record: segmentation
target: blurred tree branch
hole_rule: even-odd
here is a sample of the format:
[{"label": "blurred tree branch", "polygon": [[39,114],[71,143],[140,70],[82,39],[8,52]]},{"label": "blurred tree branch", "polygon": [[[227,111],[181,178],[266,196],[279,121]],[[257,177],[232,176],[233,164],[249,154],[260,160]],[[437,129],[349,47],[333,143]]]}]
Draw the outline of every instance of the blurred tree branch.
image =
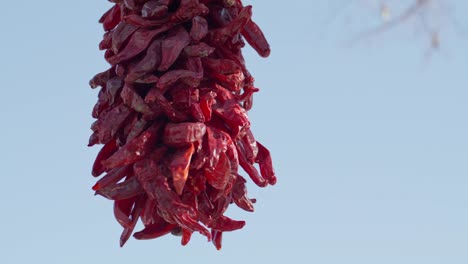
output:
[{"label": "blurred tree branch", "polygon": [[[378,11],[378,15],[381,21],[381,24],[370,29],[357,34],[352,40],[353,43],[360,42],[364,40],[389,31],[401,25],[409,23],[411,19],[419,22],[424,32],[428,37],[429,41],[430,49],[437,50],[441,47],[441,31],[442,27],[447,25],[442,25],[442,21],[450,21],[452,25],[458,33],[463,35],[465,31],[462,27],[452,15],[448,9],[450,2],[455,2],[457,1],[437,0],[413,0],[409,1],[373,0],[354,0],[355,5],[359,2],[366,5],[369,8]],[[456,2],[451,4],[456,6]]]}]

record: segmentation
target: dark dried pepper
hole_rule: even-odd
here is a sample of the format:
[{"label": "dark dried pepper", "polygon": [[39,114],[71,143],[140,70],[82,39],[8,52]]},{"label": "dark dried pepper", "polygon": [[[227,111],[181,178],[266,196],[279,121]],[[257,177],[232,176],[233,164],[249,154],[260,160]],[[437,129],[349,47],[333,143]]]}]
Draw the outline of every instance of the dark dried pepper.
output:
[{"label": "dark dried pepper", "polygon": [[178,26],[170,31],[167,37],[163,40],[161,45],[162,51],[161,50],[162,56],[161,63],[158,68],[159,71],[166,71],[175,61],[178,57],[181,52],[190,42],[190,37],[188,33],[182,26]]},{"label": "dark dried pepper", "polygon": [[143,6],[141,11],[142,15],[142,17],[147,18],[159,19],[162,18],[167,15],[168,11],[168,7],[167,4],[160,3],[162,2],[160,1],[147,1]]},{"label": "dark dried pepper", "polygon": [[195,42],[197,42],[204,38],[208,33],[208,23],[205,18],[204,18],[200,16],[195,16],[192,20],[192,25],[191,29],[190,34],[191,39]]},{"label": "dark dried pepper", "polygon": [[252,6],[242,6],[242,0],[119,0],[100,18],[106,32],[98,48],[106,50],[104,57],[111,65],[110,69],[94,76],[90,82],[92,88],[101,87],[92,115],[97,121],[93,123],[89,145],[104,144],[93,165],[92,174],[98,176],[105,173],[92,188],[98,194],[114,201],[114,216],[123,229],[120,240],[121,247],[125,244],[140,219],[145,227],[132,235],[137,239],[153,239],[170,233],[181,236],[181,244],[186,246],[194,232],[199,232],[213,242],[217,249],[221,249],[223,233],[241,229],[246,222],[232,219],[224,215],[231,203],[251,213],[254,209],[255,199],[248,199],[245,179],[238,172],[240,166],[258,186],[275,185],[276,179],[269,150],[257,142],[251,131],[247,112],[252,106],[253,94],[258,91],[253,78],[246,68],[241,50],[246,40],[263,58],[269,55],[270,47],[259,27],[252,20]]},{"label": "dark dried pepper", "polygon": [[201,141],[206,132],[206,125],[202,123],[181,123],[173,124],[175,123],[170,123],[166,125],[164,130],[163,137],[162,141],[168,146],[175,147],[181,147],[189,145],[193,143]]}]

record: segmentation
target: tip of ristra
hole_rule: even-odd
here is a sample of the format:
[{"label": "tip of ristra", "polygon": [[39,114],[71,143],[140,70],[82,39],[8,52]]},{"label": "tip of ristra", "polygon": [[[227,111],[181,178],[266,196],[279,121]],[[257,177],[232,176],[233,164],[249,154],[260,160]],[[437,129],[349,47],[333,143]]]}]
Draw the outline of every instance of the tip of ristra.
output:
[{"label": "tip of ristra", "polygon": [[220,231],[216,231],[212,230],[212,242],[217,250],[221,250],[222,246],[222,232]]},{"label": "tip of ristra", "polygon": [[[100,187],[99,183],[96,183],[93,187],[92,185],[92,190],[96,191],[101,188]],[[96,192],[95,196],[97,194]]]},{"label": "tip of ristra", "polygon": [[125,239],[120,239],[120,243],[119,243],[121,248],[125,245],[128,239],[129,238]]},{"label": "tip of ristra", "polygon": [[267,49],[265,49],[260,52],[259,53],[260,56],[264,58],[269,57],[270,53],[271,53],[271,49],[269,48]]},{"label": "tip of ristra", "polygon": [[268,179],[268,183],[271,185],[275,185],[277,182],[277,177],[276,176],[272,176],[272,177]]}]

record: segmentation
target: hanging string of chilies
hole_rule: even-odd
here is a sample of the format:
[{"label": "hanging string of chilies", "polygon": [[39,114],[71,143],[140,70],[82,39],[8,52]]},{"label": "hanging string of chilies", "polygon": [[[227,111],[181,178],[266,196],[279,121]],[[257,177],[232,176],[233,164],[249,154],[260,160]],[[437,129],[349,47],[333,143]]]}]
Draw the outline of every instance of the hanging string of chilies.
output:
[{"label": "hanging string of chilies", "polygon": [[[261,187],[276,184],[276,179],[269,151],[255,139],[251,131],[247,112],[252,106],[252,95],[259,90],[254,87],[254,79],[246,68],[241,51],[245,39],[263,58],[270,54],[269,45],[260,29],[252,20],[252,6],[244,6],[240,0],[157,0],[153,1],[137,0],[114,0],[114,6],[99,19],[106,32],[98,48],[105,50],[105,58],[111,65],[110,69],[96,75],[89,83],[92,88],[101,87],[92,115],[96,120],[91,126],[93,133],[90,138],[89,146],[104,144],[93,166],[92,175],[97,177],[105,173],[92,188],[96,193],[114,201],[114,214],[118,222],[124,229],[119,243],[122,247],[132,234],[138,219],[143,223],[144,229],[132,235],[137,239],[152,239],[168,234],[181,235],[182,245],[187,245],[193,232],[199,232],[213,242],[217,249],[221,249],[222,233],[242,228],[246,222],[231,219],[223,214],[232,202],[246,211],[253,211],[255,199],[247,198],[246,181],[239,173],[239,166],[247,173],[255,184]],[[254,165],[258,164],[259,172]]]}]

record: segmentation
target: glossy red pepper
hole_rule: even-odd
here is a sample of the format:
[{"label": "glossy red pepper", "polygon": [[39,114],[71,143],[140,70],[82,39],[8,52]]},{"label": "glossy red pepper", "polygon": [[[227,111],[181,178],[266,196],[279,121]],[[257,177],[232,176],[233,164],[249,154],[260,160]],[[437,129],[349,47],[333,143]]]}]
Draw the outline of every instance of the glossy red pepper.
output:
[{"label": "glossy red pepper", "polygon": [[114,216],[119,224],[124,228],[131,226],[132,219],[130,217],[131,211],[134,205],[135,205],[136,199],[138,197],[132,197],[128,199],[118,200],[114,201]]},{"label": "glossy red pepper", "polygon": [[154,123],[154,124],[137,137],[128,142],[124,146],[117,150],[114,154],[101,163],[108,169],[112,169],[118,167],[124,166],[135,162],[142,159],[150,153],[154,148],[155,144],[159,138],[159,132],[161,125],[160,123]]},{"label": "glossy red pepper", "polygon": [[108,158],[117,151],[118,147],[116,141],[117,140],[113,140],[104,145],[104,146],[99,152],[93,165],[92,171],[92,175],[96,177],[100,175],[106,170],[102,163],[102,161],[106,160]]},{"label": "glossy red pepper", "polygon": [[195,149],[193,144],[191,144],[185,148],[181,148],[177,150],[173,153],[173,157],[168,166],[169,170],[171,171],[173,183],[175,191],[178,195],[182,195],[184,187],[189,175],[189,171],[190,161]]},{"label": "glossy red pepper", "polygon": [[117,183],[97,190],[96,193],[111,200],[119,200],[128,199],[144,193],[144,190],[135,177],[129,177],[125,181],[121,183]]},{"label": "glossy red pepper", "polygon": [[96,191],[100,189],[104,188],[112,184],[115,184],[125,177],[129,175],[129,172],[130,166],[124,166],[122,167],[116,168],[111,170],[104,176],[100,179],[99,178],[98,182],[91,188]]},{"label": "glossy red pepper", "polygon": [[165,126],[162,140],[166,145],[174,147],[181,147],[189,145],[193,143],[201,141],[206,132],[206,125],[202,123],[180,123],[176,124],[170,123]]}]

